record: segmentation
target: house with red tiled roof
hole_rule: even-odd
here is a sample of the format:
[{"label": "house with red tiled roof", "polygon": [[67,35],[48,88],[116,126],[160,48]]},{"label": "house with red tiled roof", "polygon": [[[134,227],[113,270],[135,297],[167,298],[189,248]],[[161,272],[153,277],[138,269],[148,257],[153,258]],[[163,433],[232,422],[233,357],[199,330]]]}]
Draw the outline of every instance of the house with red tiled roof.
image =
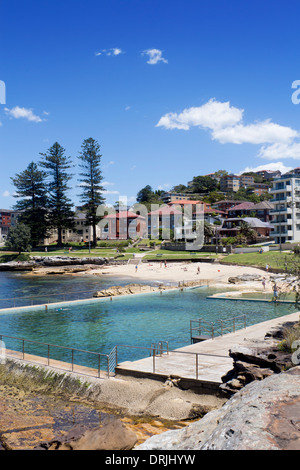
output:
[{"label": "house with red tiled roof", "polygon": [[107,222],[106,236],[104,238],[102,233],[102,238],[113,239],[134,239],[145,236],[147,232],[147,223],[146,218],[136,213],[129,211],[120,211],[115,213],[108,215],[104,217],[104,221]]}]

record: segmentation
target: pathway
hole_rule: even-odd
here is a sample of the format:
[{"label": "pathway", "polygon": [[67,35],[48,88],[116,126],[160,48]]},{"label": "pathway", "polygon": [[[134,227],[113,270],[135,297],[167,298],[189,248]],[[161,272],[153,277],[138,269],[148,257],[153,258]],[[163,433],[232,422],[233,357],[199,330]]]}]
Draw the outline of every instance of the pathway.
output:
[{"label": "pathway", "polygon": [[245,340],[263,340],[267,332],[285,322],[299,320],[299,312],[256,324],[235,332],[177,349],[161,356],[150,357],[132,362],[127,361],[119,364],[116,370],[117,374],[150,377],[154,375],[163,377],[176,376],[185,379],[189,379],[196,380],[204,386],[215,388],[219,386],[222,382],[221,377],[227,373],[232,367],[233,363],[228,354],[229,350],[234,346],[245,344]]}]

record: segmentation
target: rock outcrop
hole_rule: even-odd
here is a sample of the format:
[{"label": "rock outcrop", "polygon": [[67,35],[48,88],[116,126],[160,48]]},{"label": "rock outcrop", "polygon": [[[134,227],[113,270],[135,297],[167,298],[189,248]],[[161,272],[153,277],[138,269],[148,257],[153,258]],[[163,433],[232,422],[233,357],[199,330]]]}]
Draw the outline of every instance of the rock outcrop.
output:
[{"label": "rock outcrop", "polygon": [[296,366],[286,372],[275,374],[261,381],[252,382],[234,395],[218,410],[211,411],[200,420],[180,430],[166,432],[157,436],[152,437],[136,448],[136,450],[279,450],[300,450],[300,367]]},{"label": "rock outcrop", "polygon": [[124,450],[131,450],[137,442],[137,437],[134,432],[126,428],[124,424],[119,419],[114,419],[101,427],[90,429],[83,426],[75,426],[64,439],[54,439],[49,442],[43,442],[33,450]]},{"label": "rock outcrop", "polygon": [[220,387],[223,391],[231,395],[253,381],[262,380],[270,375],[277,374],[294,366],[292,359],[292,355],[281,350],[278,347],[279,342],[283,339],[283,333],[285,329],[296,325],[297,322],[284,322],[281,327],[267,333],[264,340],[250,340],[246,341],[244,346],[235,347],[229,350],[229,356],[233,358],[233,369],[228,372],[222,379],[223,383]]},{"label": "rock outcrop", "polygon": [[238,276],[230,277],[228,279],[228,283],[232,284],[236,284],[248,282],[262,281],[263,277],[262,275],[256,274],[243,274]]},{"label": "rock outcrop", "polygon": [[98,298],[103,297],[110,297],[122,295],[129,295],[159,291],[161,291],[174,288],[175,287],[161,285],[159,286],[152,286],[143,284],[139,284],[133,283],[134,284],[129,284],[125,286],[113,286],[104,290],[96,292],[93,296]]},{"label": "rock outcrop", "polygon": [[55,267],[79,266],[94,265],[98,266],[110,263],[108,258],[96,257],[95,258],[89,257],[80,257],[58,256],[43,256],[39,257],[32,257],[27,261],[13,261],[5,263],[0,263],[0,271],[23,271],[36,269],[40,268]]}]

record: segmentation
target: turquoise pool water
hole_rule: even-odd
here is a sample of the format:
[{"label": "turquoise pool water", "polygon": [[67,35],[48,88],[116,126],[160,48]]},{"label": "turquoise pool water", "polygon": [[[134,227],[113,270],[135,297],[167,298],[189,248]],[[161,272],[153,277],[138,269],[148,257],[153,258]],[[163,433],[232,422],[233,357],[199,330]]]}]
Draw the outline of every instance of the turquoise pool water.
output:
[{"label": "turquoise pool water", "polygon": [[[91,298],[93,293],[98,290],[102,290],[114,285],[125,285],[133,282],[132,278],[120,278],[101,276],[85,275],[81,276],[63,275],[34,276],[34,275],[9,272],[0,272],[0,309],[34,304],[36,305],[51,302],[57,302],[67,300],[74,300],[78,299]],[[138,283],[147,283],[142,281]]]},{"label": "turquoise pool water", "polygon": [[[95,303],[86,303],[70,304],[61,308],[57,306],[49,306],[47,311],[43,308],[39,308],[29,311],[0,312],[0,334],[32,340],[107,354],[112,350],[115,345],[125,345],[150,347],[152,342],[164,340],[169,342],[170,350],[190,344],[190,319],[201,318],[211,322],[247,313],[247,325],[253,324],[294,312],[296,306],[280,304],[240,301],[235,301],[207,299],[208,296],[220,291],[210,288],[201,288],[171,291],[141,295],[100,300]],[[119,348],[119,363],[128,360],[135,360],[148,355],[146,350]],[[70,362],[70,351],[58,350],[52,353],[51,357]],[[46,356],[47,352],[45,347],[38,345],[31,345],[26,351],[35,354]],[[76,363],[83,363],[92,367],[97,367],[95,358],[78,357]],[[7,342],[7,348],[20,350],[21,343]]]}]

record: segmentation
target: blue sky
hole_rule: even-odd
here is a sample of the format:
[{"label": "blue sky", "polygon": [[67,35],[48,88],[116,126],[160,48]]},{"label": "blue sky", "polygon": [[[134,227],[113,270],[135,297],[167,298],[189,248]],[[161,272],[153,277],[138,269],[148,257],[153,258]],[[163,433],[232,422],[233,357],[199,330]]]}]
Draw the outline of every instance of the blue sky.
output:
[{"label": "blue sky", "polygon": [[[85,0],[42,0],[0,0],[1,23],[0,38],[0,79],[6,84],[6,104],[0,104],[0,155],[1,159],[0,188],[0,208],[12,207],[15,201],[10,177],[25,169],[31,160],[39,162],[39,152],[44,152],[57,140],[77,165],[81,142],[88,137],[97,138],[102,150],[102,167],[108,202],[113,203],[121,196],[127,196],[129,202],[133,201],[139,189],[149,184],[155,189],[167,189],[179,183],[185,184],[195,176],[223,169],[237,174],[247,168],[265,167],[282,169],[300,166],[300,106],[292,103],[292,83],[300,78],[299,61],[299,1],[284,1],[179,0]],[[79,169],[75,166],[70,196],[77,204],[79,191],[76,186]]]}]

